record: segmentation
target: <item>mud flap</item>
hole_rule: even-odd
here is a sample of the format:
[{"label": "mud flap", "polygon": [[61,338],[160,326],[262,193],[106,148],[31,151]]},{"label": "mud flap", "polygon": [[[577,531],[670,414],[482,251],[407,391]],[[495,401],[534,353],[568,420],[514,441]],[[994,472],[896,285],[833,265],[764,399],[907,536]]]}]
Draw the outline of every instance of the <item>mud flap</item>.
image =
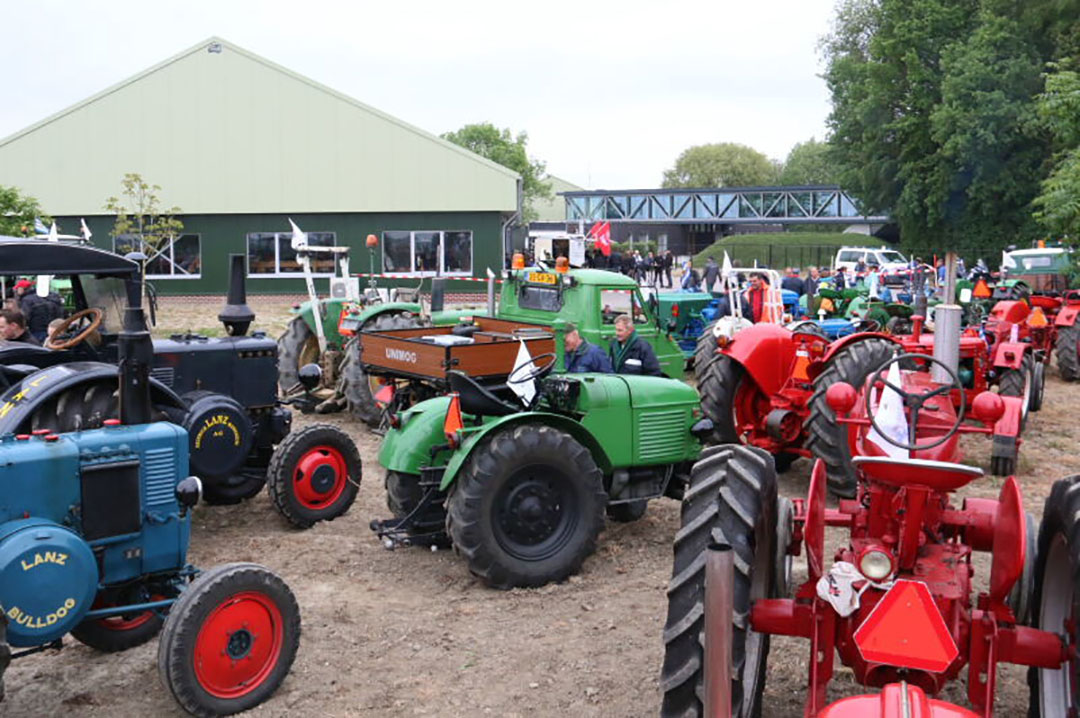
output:
[{"label": "mud flap", "polygon": [[991,457],[999,459],[1010,459],[1014,461],[1017,459],[1018,453],[1017,441],[1016,437],[1007,435],[994,434],[992,438],[992,444]]}]

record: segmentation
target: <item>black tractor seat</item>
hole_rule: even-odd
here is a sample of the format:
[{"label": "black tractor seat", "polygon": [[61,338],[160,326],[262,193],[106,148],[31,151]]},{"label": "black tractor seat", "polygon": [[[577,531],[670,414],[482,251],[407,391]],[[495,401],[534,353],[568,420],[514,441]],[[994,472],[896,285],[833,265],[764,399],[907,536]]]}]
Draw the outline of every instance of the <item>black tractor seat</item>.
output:
[{"label": "black tractor seat", "polygon": [[482,385],[470,376],[458,370],[449,370],[447,375],[451,391],[459,395],[461,409],[464,413],[481,416],[503,416],[520,412],[524,409],[516,394],[505,384],[493,385],[489,387]]}]

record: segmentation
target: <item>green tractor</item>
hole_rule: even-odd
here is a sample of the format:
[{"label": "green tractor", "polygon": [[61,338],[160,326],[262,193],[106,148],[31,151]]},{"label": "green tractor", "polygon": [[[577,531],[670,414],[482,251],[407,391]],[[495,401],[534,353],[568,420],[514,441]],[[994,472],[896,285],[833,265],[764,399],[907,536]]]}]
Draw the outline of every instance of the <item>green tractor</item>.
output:
[{"label": "green tractor", "polygon": [[549,352],[518,366],[501,386],[484,386],[460,371],[448,372],[452,394],[422,401],[393,416],[378,456],[386,471],[387,501],[395,518],[370,524],[389,549],[402,545],[452,546],[468,563],[470,571],[494,588],[532,587],[567,579],[594,550],[606,517],[625,523],[643,517],[649,500],[663,496],[681,499],[690,468],[713,424],[702,416],[696,391],[681,381],[660,377],[593,374],[552,375],[556,356]]}]

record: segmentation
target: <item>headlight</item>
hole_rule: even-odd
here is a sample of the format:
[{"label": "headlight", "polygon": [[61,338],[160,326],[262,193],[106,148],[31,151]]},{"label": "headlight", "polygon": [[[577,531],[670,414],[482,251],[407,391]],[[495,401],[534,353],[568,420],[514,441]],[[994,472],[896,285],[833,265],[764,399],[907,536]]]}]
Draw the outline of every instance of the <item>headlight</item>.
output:
[{"label": "headlight", "polygon": [[873,581],[880,581],[889,577],[893,571],[893,564],[891,555],[885,550],[878,548],[871,548],[864,551],[859,558],[858,567],[861,573],[867,578]]}]

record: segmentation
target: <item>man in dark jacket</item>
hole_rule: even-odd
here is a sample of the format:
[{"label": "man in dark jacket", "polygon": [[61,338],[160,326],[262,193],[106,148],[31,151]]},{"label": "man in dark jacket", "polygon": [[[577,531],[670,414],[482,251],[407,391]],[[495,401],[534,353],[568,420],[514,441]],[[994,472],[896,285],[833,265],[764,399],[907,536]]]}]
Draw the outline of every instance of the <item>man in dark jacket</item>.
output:
[{"label": "man in dark jacket", "polygon": [[616,373],[645,375],[662,376],[660,365],[651,344],[637,336],[631,316],[623,314],[617,317],[615,321],[615,338],[609,346],[609,357]]},{"label": "man in dark jacket", "polygon": [[674,256],[671,250],[666,250],[663,256],[663,273],[666,287],[670,289],[673,285],[672,280],[672,270],[674,262]]},{"label": "man in dark jacket", "polygon": [[707,260],[704,270],[703,284],[702,289],[706,292],[712,292],[720,273],[720,268],[715,259],[710,256]]},{"label": "man in dark jacket", "polygon": [[786,275],[781,282],[782,289],[793,291],[801,297],[805,292],[805,285],[804,280],[800,277],[798,268],[788,268]]},{"label": "man in dark jacket", "polygon": [[47,337],[49,324],[55,319],[64,317],[63,304],[61,297],[55,292],[50,293],[45,297],[39,296],[31,286],[20,298],[19,306],[26,320],[26,326],[32,336],[40,342]]},{"label": "man in dark jacket", "polygon": [[0,338],[9,341],[27,343],[33,345],[40,345],[40,342],[36,340],[26,328],[26,321],[22,313],[16,310],[4,310],[0,312]]},{"label": "man in dark jacket", "polygon": [[612,365],[606,353],[600,347],[590,343],[582,337],[574,324],[567,324],[564,339],[566,372],[571,373],[596,372],[613,373]]}]

